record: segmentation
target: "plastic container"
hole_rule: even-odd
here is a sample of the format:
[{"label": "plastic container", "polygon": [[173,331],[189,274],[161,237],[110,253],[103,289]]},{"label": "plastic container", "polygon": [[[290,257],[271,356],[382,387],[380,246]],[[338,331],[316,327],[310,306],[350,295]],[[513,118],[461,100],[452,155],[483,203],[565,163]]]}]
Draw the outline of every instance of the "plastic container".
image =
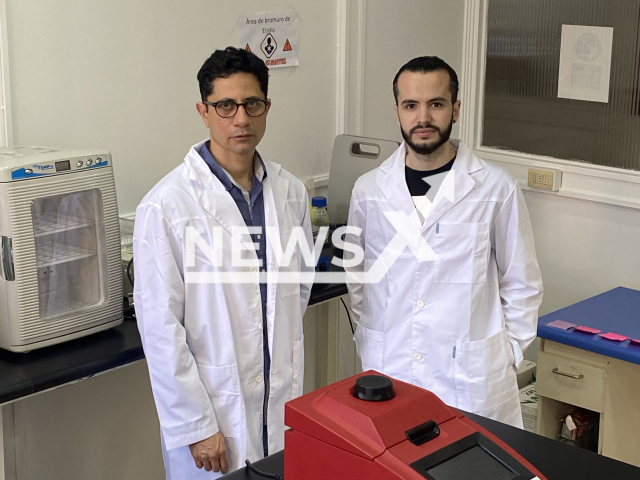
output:
[{"label": "plastic container", "polygon": [[135,218],[131,218],[119,217],[120,230],[121,240],[121,250],[128,252],[133,253],[133,238]]},{"label": "plastic container", "polygon": [[311,202],[312,206],[310,214],[313,234],[315,240],[319,231],[320,227],[324,226],[329,227],[329,216],[327,208],[327,201],[326,197],[318,196],[312,198]]}]

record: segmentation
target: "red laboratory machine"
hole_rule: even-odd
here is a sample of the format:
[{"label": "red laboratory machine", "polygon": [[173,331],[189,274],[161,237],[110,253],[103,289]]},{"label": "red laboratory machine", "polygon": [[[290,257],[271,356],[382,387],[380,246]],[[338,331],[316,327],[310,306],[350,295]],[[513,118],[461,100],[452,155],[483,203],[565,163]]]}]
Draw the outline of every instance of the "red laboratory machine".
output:
[{"label": "red laboratory machine", "polygon": [[317,390],[285,404],[285,423],[290,429],[285,432],[285,480],[348,480],[359,479],[374,480],[546,480],[530,463],[498,438],[456,410],[445,405],[436,395],[419,387],[369,371]]}]

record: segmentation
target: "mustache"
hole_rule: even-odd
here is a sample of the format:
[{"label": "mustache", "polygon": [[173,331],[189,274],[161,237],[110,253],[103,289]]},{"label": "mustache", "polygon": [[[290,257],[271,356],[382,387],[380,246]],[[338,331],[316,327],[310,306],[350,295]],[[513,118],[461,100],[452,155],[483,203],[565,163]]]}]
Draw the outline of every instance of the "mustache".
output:
[{"label": "mustache", "polygon": [[410,130],[409,133],[411,136],[416,130],[421,129],[429,128],[434,130],[441,135],[442,135],[442,130],[438,127],[435,125],[428,123],[429,124],[420,125],[422,124],[417,125]]}]

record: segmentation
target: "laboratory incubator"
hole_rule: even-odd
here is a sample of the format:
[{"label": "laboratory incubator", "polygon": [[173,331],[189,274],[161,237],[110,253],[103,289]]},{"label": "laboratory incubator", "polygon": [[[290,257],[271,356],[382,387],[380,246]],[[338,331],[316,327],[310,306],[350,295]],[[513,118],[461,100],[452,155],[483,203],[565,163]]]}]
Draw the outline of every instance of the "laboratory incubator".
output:
[{"label": "laboratory incubator", "polygon": [[36,147],[0,148],[0,347],[14,352],[24,352],[77,338],[115,326],[122,322],[122,285],[118,210],[111,156],[108,152],[97,150],[59,150]]}]

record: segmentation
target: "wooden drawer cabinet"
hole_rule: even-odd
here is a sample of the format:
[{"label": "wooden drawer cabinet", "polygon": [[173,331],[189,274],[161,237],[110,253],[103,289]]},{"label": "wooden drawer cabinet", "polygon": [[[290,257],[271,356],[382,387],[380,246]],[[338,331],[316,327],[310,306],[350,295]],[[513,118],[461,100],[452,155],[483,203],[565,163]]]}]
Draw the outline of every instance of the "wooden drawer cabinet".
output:
[{"label": "wooden drawer cabinet", "polygon": [[594,366],[584,362],[541,351],[538,353],[537,384],[536,388],[538,396],[542,396],[597,412],[604,412],[605,372],[604,368]]},{"label": "wooden drawer cabinet", "polygon": [[640,365],[630,363],[543,339],[538,357],[537,378],[538,409],[537,430],[539,434],[556,439],[560,432],[561,424],[559,420],[565,417],[579,407],[599,413],[599,431],[598,452],[606,456],[635,465],[640,467],[640,403],[640,383]]}]

